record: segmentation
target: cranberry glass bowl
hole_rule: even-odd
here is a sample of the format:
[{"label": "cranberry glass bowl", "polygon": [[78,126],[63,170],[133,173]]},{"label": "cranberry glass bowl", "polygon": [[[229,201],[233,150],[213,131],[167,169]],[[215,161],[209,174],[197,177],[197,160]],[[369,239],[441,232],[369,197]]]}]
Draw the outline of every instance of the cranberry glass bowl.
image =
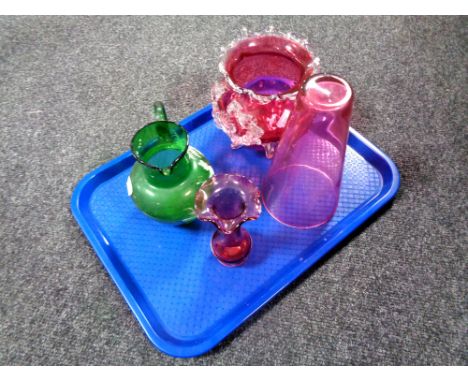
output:
[{"label": "cranberry glass bowl", "polygon": [[219,68],[223,76],[212,88],[213,116],[217,125],[230,137],[233,147],[262,145],[268,158],[272,156],[289,118],[294,111],[296,95],[304,81],[318,70],[318,58],[314,58],[306,40],[298,39],[289,34],[268,32],[260,34],[253,34],[239,40],[234,41],[225,51],[220,61]]}]

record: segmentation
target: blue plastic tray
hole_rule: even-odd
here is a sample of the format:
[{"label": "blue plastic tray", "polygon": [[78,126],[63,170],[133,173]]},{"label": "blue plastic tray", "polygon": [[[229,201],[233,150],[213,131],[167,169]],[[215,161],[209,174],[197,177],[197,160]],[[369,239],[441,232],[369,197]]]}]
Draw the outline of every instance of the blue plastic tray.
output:
[{"label": "blue plastic tray", "polygon": [[[131,153],[127,152],[88,174],[79,182],[72,196],[71,209],[77,221],[149,338],[160,350],[172,356],[185,357],[200,355],[212,348],[301,274],[349,235],[394,197],[399,187],[399,176],[396,166],[386,155],[356,132],[351,130],[348,145],[339,206],[334,218],[324,228],[309,230],[297,230],[280,225],[264,210],[259,220],[245,224],[253,237],[253,249],[246,263],[238,268],[223,267],[210,252],[210,239],[214,229],[211,224],[195,222],[187,226],[172,226],[159,223],[141,214],[127,194],[126,181],[134,161]],[[180,122],[190,131],[190,144],[203,152],[217,172],[232,172],[246,175],[259,185],[270,163],[262,153],[246,148],[232,151],[228,137],[214,126],[210,105]]]}]

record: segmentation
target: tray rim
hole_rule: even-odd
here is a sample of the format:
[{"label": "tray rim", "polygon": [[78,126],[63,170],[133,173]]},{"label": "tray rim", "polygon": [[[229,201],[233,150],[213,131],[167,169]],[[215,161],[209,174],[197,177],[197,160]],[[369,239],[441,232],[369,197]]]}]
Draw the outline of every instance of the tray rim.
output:
[{"label": "tray rim", "polygon": [[[93,227],[88,220],[86,214],[82,209],[83,199],[86,189],[92,186],[104,172],[113,169],[116,174],[121,167],[127,168],[127,161],[133,162],[132,153],[128,151],[101,165],[84,176],[76,185],[71,198],[71,210],[75,219],[93,248],[101,262],[145,332],[150,341],[161,351],[171,356],[184,358],[197,356],[209,351],[259,310],[294,281],[298,277],[323,257],[394,198],[400,186],[400,176],[396,165],[385,153],[352,128],[350,128],[348,144],[352,147],[384,177],[382,173],[374,163],[382,160],[388,167],[387,176],[391,179],[382,179],[382,188],[380,192],[372,197],[345,217],[344,221],[358,210],[364,210],[354,218],[351,224],[346,225],[310,256],[291,270],[285,273],[272,284],[267,291],[257,298],[256,303],[247,309],[241,310],[227,321],[211,336],[199,341],[184,341],[168,335],[164,331],[158,332],[148,319],[145,312],[108,254],[108,249],[112,249],[98,226]],[[211,113],[212,107],[208,105],[185,118],[180,122],[189,132],[212,119]],[[91,198],[92,191],[86,197]],[[372,160],[368,159],[373,154]],[[389,182],[390,186],[385,187]]]}]

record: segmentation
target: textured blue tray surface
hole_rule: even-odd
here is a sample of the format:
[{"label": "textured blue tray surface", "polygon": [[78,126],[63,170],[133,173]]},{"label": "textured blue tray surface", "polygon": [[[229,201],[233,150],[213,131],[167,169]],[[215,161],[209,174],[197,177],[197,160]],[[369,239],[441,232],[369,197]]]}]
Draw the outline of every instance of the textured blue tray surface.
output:
[{"label": "textured blue tray surface", "polygon": [[[134,161],[130,153],[126,153],[87,175],[76,188],[72,200],[72,212],[150,339],[159,349],[173,356],[190,357],[208,351],[293,280],[316,262],[391,199],[399,187],[398,171],[392,161],[353,130],[349,138],[339,206],[334,217],[326,226],[311,230],[297,230],[280,225],[265,210],[257,221],[245,223],[253,238],[253,249],[246,263],[239,268],[228,268],[221,265],[210,253],[210,239],[214,229],[211,224],[196,222],[186,226],[172,226],[159,223],[143,215],[134,205],[127,193],[126,182]],[[216,172],[238,173],[250,177],[258,186],[270,163],[261,152],[246,148],[232,151],[228,139],[215,125],[210,115],[211,110],[208,106],[182,122],[190,131],[190,143],[205,154]]]}]

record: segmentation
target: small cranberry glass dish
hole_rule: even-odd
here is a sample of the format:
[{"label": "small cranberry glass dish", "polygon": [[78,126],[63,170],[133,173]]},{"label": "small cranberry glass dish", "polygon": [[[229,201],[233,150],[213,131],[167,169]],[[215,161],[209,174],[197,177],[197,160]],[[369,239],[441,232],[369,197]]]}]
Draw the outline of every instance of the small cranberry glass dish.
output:
[{"label": "small cranberry glass dish", "polygon": [[204,182],[195,197],[195,212],[199,220],[213,223],[218,228],[211,238],[211,249],[213,254],[223,265],[230,266],[241,265],[246,259],[252,247],[252,239],[249,233],[241,225],[247,221],[257,219],[261,212],[260,190],[247,178],[239,175],[227,174],[216,175]]},{"label": "small cranberry glass dish", "polygon": [[296,38],[289,34],[276,33],[271,31],[258,34],[249,34],[245,37],[232,43],[225,49],[218,68],[224,77],[212,87],[213,116],[218,127],[222,129],[230,138],[234,149],[243,146],[263,146],[267,157],[271,158],[290,116],[294,112],[296,95],[305,80],[318,71],[318,58],[314,58],[306,40]]}]

